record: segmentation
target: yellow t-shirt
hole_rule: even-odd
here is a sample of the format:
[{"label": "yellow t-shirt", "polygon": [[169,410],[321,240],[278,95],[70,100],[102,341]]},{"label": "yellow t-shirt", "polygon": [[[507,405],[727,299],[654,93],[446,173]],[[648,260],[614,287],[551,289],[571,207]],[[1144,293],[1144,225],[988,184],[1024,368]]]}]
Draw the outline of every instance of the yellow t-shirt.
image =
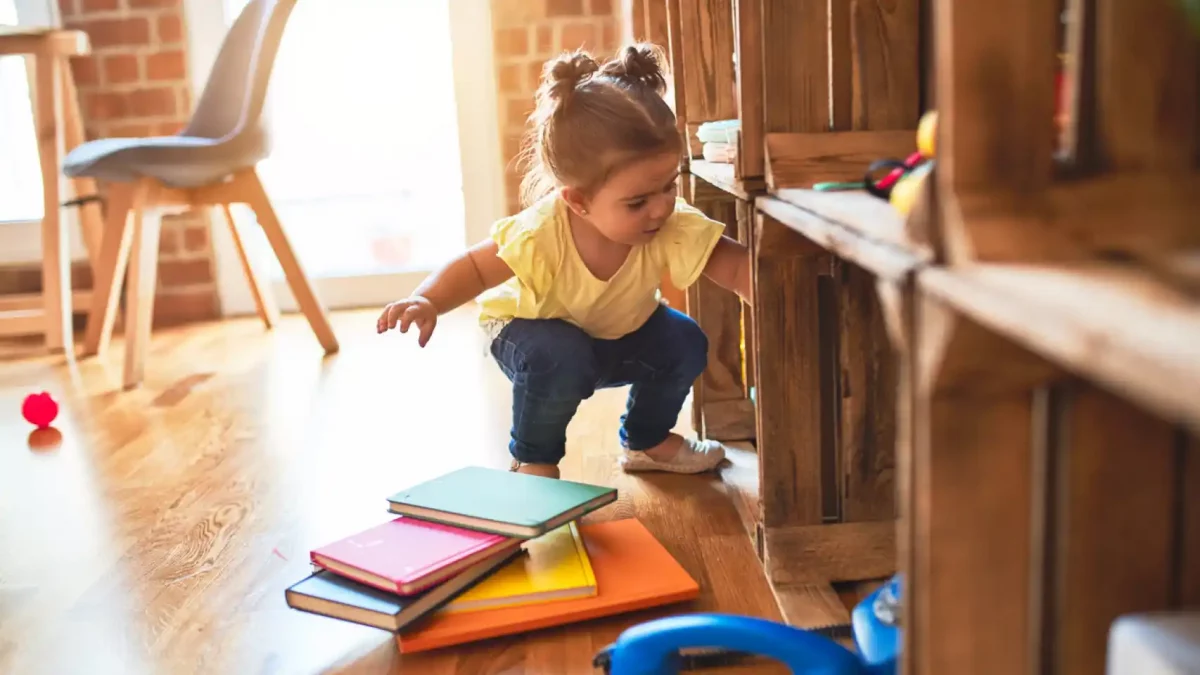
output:
[{"label": "yellow t-shirt", "polygon": [[491,237],[498,243],[498,256],[512,268],[514,277],[478,297],[481,308],[480,323],[505,322],[514,318],[567,320],[597,339],[616,339],[637,330],[658,306],[657,292],[666,271],[674,287],[684,290],[700,277],[710,255],[724,232],[725,225],[708,217],[679,197],[674,212],[650,243],[633,247],[621,268],[607,281],[596,278],[585,266],[574,245],[565,203],[556,192],[513,216],[499,220],[492,226]]}]

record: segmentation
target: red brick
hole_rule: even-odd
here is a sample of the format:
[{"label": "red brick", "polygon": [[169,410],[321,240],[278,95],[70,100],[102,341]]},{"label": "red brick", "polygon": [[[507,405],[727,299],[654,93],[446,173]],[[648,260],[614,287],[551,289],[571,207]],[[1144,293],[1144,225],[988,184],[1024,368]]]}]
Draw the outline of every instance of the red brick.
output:
[{"label": "red brick", "polygon": [[185,57],[182,50],[171,50],[151,54],[146,57],[146,78],[151,81],[176,80],[186,79],[187,74]]},{"label": "red brick", "polygon": [[174,44],[182,42],[183,34],[182,17],[178,14],[169,14],[158,17],[157,25],[158,39],[160,43],[167,44]]},{"label": "red brick", "polygon": [[528,77],[531,85],[527,91],[531,93],[537,89],[541,84],[542,76],[543,78],[544,63],[540,61],[529,64]]},{"label": "red brick", "polygon": [[58,0],[58,4],[60,15],[65,19],[69,19],[75,16],[78,12],[75,0]]},{"label": "red brick", "polygon": [[545,17],[545,0],[491,0],[491,6],[492,20],[494,25],[498,27],[527,25],[532,22]]},{"label": "red brick", "polygon": [[155,88],[144,88],[128,93],[129,117],[151,117],[173,115],[176,111],[176,95],[174,89],[170,87],[159,87]]},{"label": "red brick", "polygon": [[162,228],[160,232],[160,242],[159,251],[160,259],[163,257],[172,257],[178,254],[180,250],[180,237],[178,231],[174,228]]},{"label": "red brick", "polygon": [[515,133],[510,133],[505,136],[503,152],[503,158],[505,162],[510,162],[519,155],[522,141],[522,135]]},{"label": "red brick", "polygon": [[154,135],[152,126],[144,123],[123,123],[110,125],[107,130],[107,137],[148,137]]},{"label": "red brick", "polygon": [[175,8],[181,6],[181,0],[126,0],[130,8],[138,9],[145,8]]},{"label": "red brick", "polygon": [[509,28],[496,31],[495,40],[497,53],[503,56],[520,56],[525,55],[528,51],[528,28]]},{"label": "red brick", "polygon": [[498,75],[498,80],[500,91],[506,94],[516,94],[524,92],[521,69],[516,65],[509,64],[500,67]]},{"label": "red brick", "polygon": [[184,250],[193,253],[201,253],[207,251],[209,244],[209,227],[202,225],[193,225],[183,231]]},{"label": "red brick", "polygon": [[70,22],[69,27],[83,30],[88,34],[93,48],[98,50],[116,46],[133,46],[148,45],[150,41],[149,21],[143,17],[132,17],[128,18],[100,19],[88,21],[82,21]]},{"label": "red brick", "polygon": [[569,51],[579,48],[595,49],[597,46],[595,24],[590,22],[573,22],[562,26],[560,45],[562,50]]},{"label": "red brick", "polygon": [[186,124],[183,122],[165,122],[154,125],[154,134],[165,136],[178,134]]},{"label": "red brick", "polygon": [[550,25],[541,25],[537,27],[536,51],[540,55],[550,55],[554,50],[554,28]]},{"label": "red brick", "polygon": [[138,81],[141,77],[138,56],[133,54],[116,54],[103,57],[103,71],[106,84],[124,84]]},{"label": "red brick", "polygon": [[547,17],[578,16],[584,15],[583,0],[547,0]]},{"label": "red brick", "polygon": [[89,87],[98,84],[99,80],[99,67],[98,60],[94,57],[72,57],[70,61],[73,81],[77,87]]},{"label": "red brick", "polygon": [[123,118],[128,115],[127,98],[123,94],[108,92],[91,92],[83,96],[83,105],[84,117],[90,122],[103,121]]},{"label": "red brick", "polygon": [[601,49],[605,51],[615,51],[617,46],[616,28],[615,23],[610,21],[603,24],[603,35]]},{"label": "red brick", "polygon": [[591,15],[597,15],[610,16],[614,14],[612,0],[591,0]]},{"label": "red brick", "polygon": [[519,98],[512,98],[507,101],[506,112],[507,110],[507,120],[509,125],[524,125],[529,114],[533,109],[533,104],[530,98],[525,97]]},{"label": "red brick", "polygon": [[79,13],[84,14],[94,13],[117,10],[120,6],[119,0],[78,0],[79,4]]},{"label": "red brick", "polygon": [[216,288],[196,289],[190,289],[186,291],[160,291],[157,295],[153,320],[154,327],[163,327],[216,319],[220,314]]},{"label": "red brick", "polygon": [[158,269],[159,278],[163,287],[196,285],[201,284],[211,283],[213,279],[210,261],[206,259],[179,259],[177,260],[161,260]]}]

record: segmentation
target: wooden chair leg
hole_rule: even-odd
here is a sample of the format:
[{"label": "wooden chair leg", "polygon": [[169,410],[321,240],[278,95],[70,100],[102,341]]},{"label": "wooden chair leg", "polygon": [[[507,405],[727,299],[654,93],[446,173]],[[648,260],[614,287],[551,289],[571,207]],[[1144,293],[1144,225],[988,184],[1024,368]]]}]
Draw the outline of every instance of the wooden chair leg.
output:
[{"label": "wooden chair leg", "polygon": [[[63,105],[63,134],[66,151],[70,151],[86,141],[80,112],[77,91],[68,59],[61,59],[62,67],[62,76],[60,80],[60,88]],[[78,207],[81,234],[90,264],[94,272],[98,264],[102,246],[104,219],[102,210],[98,202],[91,202]],[[72,198],[98,195],[96,181],[91,178],[76,178],[70,180]]]},{"label": "wooden chair leg", "polygon": [[228,225],[231,236],[256,305],[257,311],[267,329],[271,329],[279,322],[279,311],[270,290],[269,286],[254,267],[247,251],[228,204],[221,204],[220,208]]},{"label": "wooden chair leg", "polygon": [[147,183],[128,184],[118,183],[110,187],[108,200],[107,217],[99,250],[93,269],[93,288],[91,304],[86,326],[82,352],[82,356],[93,356],[108,350],[118,306],[120,302],[120,291],[126,272],[132,238],[132,228],[129,216],[137,213],[143,208],[147,189]]},{"label": "wooden chair leg", "polygon": [[253,210],[277,257],[297,303],[326,353],[331,354],[338,351],[339,345],[324,307],[318,298],[314,288],[300,264],[271,204],[267,194],[256,172],[250,169],[239,177],[245,182],[244,188],[250,206]]},{"label": "wooden chair leg", "polygon": [[156,286],[161,219],[161,211],[152,204],[134,212],[133,232],[127,283],[127,296],[124,389],[133,389],[143,381],[145,357],[149,345]]},{"label": "wooden chair leg", "polygon": [[63,76],[64,64],[59,58],[40,56],[35,59],[36,79],[36,100],[35,117],[38,135],[38,149],[43,182],[44,208],[42,223],[42,287],[46,348],[52,352],[64,352],[74,356],[69,240],[63,223],[60,204],[61,184],[60,168],[62,155],[62,105],[59,83]]}]

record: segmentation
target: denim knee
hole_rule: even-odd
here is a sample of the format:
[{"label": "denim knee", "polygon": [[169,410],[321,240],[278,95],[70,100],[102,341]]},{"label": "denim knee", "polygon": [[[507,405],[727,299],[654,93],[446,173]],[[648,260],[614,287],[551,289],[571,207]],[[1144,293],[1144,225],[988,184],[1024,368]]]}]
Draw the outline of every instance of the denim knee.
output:
[{"label": "denim knee", "polygon": [[492,354],[513,384],[544,397],[574,399],[584,399],[593,395],[598,377],[598,368],[590,337],[579,328],[559,320],[530,320],[519,319],[511,321],[492,343]]},{"label": "denim knee", "polygon": [[700,376],[707,366],[708,358],[709,341],[707,336],[695,320],[679,312],[673,321],[677,353],[676,367],[678,376],[690,383]]}]

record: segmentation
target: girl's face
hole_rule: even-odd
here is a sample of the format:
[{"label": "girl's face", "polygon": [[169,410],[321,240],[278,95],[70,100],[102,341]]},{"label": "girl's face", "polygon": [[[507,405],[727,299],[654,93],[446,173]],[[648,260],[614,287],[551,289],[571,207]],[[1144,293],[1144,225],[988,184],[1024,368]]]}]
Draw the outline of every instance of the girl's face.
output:
[{"label": "girl's face", "polygon": [[613,241],[629,245],[647,244],[657,233],[674,211],[679,171],[679,156],[672,151],[632,162],[613,174],[590,198],[571,188],[564,190],[564,197],[575,213],[589,222],[603,235]]}]

